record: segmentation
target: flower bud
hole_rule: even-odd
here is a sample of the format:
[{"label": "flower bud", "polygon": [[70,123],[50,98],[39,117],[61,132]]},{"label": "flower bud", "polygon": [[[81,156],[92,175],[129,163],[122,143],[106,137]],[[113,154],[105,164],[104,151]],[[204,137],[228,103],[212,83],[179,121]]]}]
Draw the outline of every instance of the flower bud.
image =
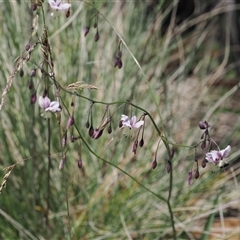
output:
[{"label": "flower bud", "polygon": [[97,42],[98,41],[100,37],[98,31],[97,31],[94,38],[95,42]]},{"label": "flower bud", "polygon": [[25,47],[25,50],[28,51],[29,50],[31,46],[30,47],[30,43],[27,43]]},{"label": "flower bud", "polygon": [[195,172],[195,179],[198,179],[200,174],[199,175],[199,171],[198,168]]},{"label": "flower bud", "polygon": [[171,163],[168,159],[167,166],[167,173],[170,173],[171,169]]},{"label": "flower bud", "polygon": [[90,27],[86,27],[84,33],[85,38],[86,37],[90,30]]},{"label": "flower bud", "polygon": [[138,140],[135,140],[133,146],[133,147],[132,151],[135,155],[137,150],[138,144]]},{"label": "flower bud", "polygon": [[71,134],[70,141],[73,142],[75,141],[75,137],[72,135]]},{"label": "flower bud", "polygon": [[204,140],[201,145],[201,149],[203,149],[203,151],[206,147],[206,141]]},{"label": "flower bud", "polygon": [[97,23],[94,23],[94,26],[92,27],[97,28]]},{"label": "flower bud", "polygon": [[92,137],[92,138],[96,139],[100,138],[103,132],[103,129],[100,130],[96,128],[93,132]]},{"label": "flower bud", "polygon": [[143,138],[142,138],[139,143],[139,146],[142,147],[143,147],[144,143],[144,142]]},{"label": "flower bud", "polygon": [[208,162],[204,159],[203,158],[202,164],[202,168],[205,168],[207,163]]},{"label": "flower bud", "polygon": [[22,68],[21,67],[20,71],[19,75],[20,73],[20,77],[23,77],[24,76],[24,72]]},{"label": "flower bud", "polygon": [[30,90],[34,88],[34,84],[32,79],[30,79],[28,86],[29,90]]},{"label": "flower bud", "polygon": [[36,75],[36,69],[32,69],[30,73],[31,78],[32,77],[35,77]]},{"label": "flower bud", "polygon": [[66,13],[66,18],[69,18],[70,14],[70,9],[68,9]]},{"label": "flower bud", "polygon": [[108,134],[111,134],[112,133],[112,129],[111,124],[108,128]]},{"label": "flower bud", "polygon": [[31,97],[30,102],[31,104],[35,104],[37,99],[36,92],[34,92]]},{"label": "flower bud", "polygon": [[156,157],[152,163],[152,169],[154,169],[158,166],[157,165]]},{"label": "flower bud", "polygon": [[37,5],[36,4],[32,4],[31,7],[32,11],[35,11],[37,9]]},{"label": "flower bud", "polygon": [[188,183],[190,186],[192,179],[192,171],[189,171],[188,176]]},{"label": "flower bud", "polygon": [[121,119],[119,122],[119,128],[121,128],[123,126],[122,121]]},{"label": "flower bud", "polygon": [[90,126],[89,131],[90,132],[88,132],[90,137],[92,137],[94,132],[94,130],[92,126]]},{"label": "flower bud", "polygon": [[82,167],[82,160],[80,158],[77,162],[78,168],[81,169]]},{"label": "flower bud", "polygon": [[74,123],[74,117],[71,115],[68,120],[67,127],[65,128],[69,129]]},{"label": "flower bud", "polygon": [[65,133],[62,139],[62,147],[65,147],[66,146],[67,138],[67,133]]},{"label": "flower bud", "polygon": [[85,125],[87,129],[88,127],[89,129],[90,124],[88,120]]},{"label": "flower bud", "polygon": [[119,59],[118,64],[118,68],[121,69],[123,64],[122,63],[121,59]]}]

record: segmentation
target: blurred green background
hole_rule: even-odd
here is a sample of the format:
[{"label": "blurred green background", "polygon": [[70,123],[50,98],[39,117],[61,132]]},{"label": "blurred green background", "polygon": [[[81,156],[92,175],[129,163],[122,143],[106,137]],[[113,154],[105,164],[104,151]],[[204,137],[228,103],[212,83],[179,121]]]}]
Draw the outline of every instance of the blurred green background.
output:
[{"label": "blurred green background", "polygon": [[[113,134],[109,135],[105,129],[102,137],[97,140],[91,139],[85,126],[91,101],[76,96],[74,111],[75,123],[85,140],[96,154],[124,170],[150,190],[167,198],[169,190],[169,175],[166,170],[168,155],[164,144],[160,143],[157,155],[158,167],[152,171],[152,164],[159,139],[158,133],[147,116],[145,120],[144,147],[138,148],[136,156],[132,152],[133,137],[125,137],[124,130],[119,130],[118,123],[122,114],[137,115],[138,119],[144,113],[133,107],[119,107],[121,103],[128,100],[149,112],[159,128],[164,131],[169,142],[191,146],[198,143],[202,133],[198,126],[198,121],[207,120],[211,126],[210,133],[221,149],[231,144],[232,151],[228,160],[230,164],[226,169],[220,170],[209,165],[204,169],[200,168],[200,177],[189,186],[187,180],[189,169],[197,169],[194,160],[194,149],[176,146],[172,164],[173,176],[173,185],[171,202],[178,239],[240,239],[239,222],[239,131],[239,73],[240,61],[239,54],[238,13],[240,6],[236,1],[210,1],[206,4],[199,1],[163,1],[71,1],[72,7],[70,17],[66,19],[65,12],[53,12],[45,0],[44,5],[45,21],[47,28],[53,57],[56,80],[64,87],[74,82],[81,81],[99,88],[98,90],[85,89],[77,92],[93,100],[108,103],[116,103],[109,106],[111,113],[115,112],[112,119]],[[5,168],[19,162],[12,171],[0,196],[0,239],[173,239],[169,212],[166,204],[116,168],[100,160],[93,154],[78,140],[73,143],[68,140],[66,162],[62,170],[58,170],[61,157],[61,135],[66,126],[73,96],[61,90],[61,98],[65,105],[61,114],[60,131],[56,117],[53,114],[50,121],[51,151],[48,157],[48,120],[41,117],[41,110],[37,104],[31,104],[30,100],[34,90],[29,91],[30,71],[43,63],[43,53],[38,45],[32,53],[30,61],[23,65],[24,76],[17,72],[10,89],[5,96],[4,104],[0,112],[1,125],[0,130],[0,168]],[[43,20],[40,8],[33,12],[31,8],[31,1],[8,1],[1,3],[0,28],[0,86],[1,95],[14,68],[14,60],[26,54],[25,47],[28,42],[32,44],[38,41],[42,33]],[[93,123],[95,127],[101,125],[106,105],[97,103],[92,106]],[[44,88],[40,69],[33,80],[38,97],[43,94]],[[120,40],[120,36],[125,43],[121,45],[123,68],[113,68]],[[32,37],[32,21],[39,14],[37,34]],[[92,26],[96,20],[96,15],[100,39],[96,43],[94,39],[97,30]],[[204,156],[204,152],[199,148],[197,153],[200,163]],[[84,29],[91,24],[90,33],[84,38]],[[76,166],[81,154],[83,169]],[[9,171],[1,171],[1,180]],[[55,90],[51,87],[49,95],[53,96]],[[73,134],[77,135],[76,129]]]}]

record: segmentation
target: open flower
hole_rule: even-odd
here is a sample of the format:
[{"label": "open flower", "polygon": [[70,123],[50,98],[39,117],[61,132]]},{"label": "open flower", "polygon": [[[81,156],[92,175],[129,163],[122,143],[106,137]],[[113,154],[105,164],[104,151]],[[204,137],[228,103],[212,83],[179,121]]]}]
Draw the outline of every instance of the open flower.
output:
[{"label": "open flower", "polygon": [[205,157],[207,161],[215,164],[216,165],[222,163],[223,158],[229,157],[228,156],[231,150],[231,146],[229,145],[224,149],[219,151],[213,150],[210,152],[206,153],[206,157]]},{"label": "open flower", "polygon": [[62,3],[62,1],[60,0],[48,0],[48,2],[51,8],[56,10],[63,11],[69,9],[71,6],[71,4],[67,3]]},{"label": "open flower", "polygon": [[44,98],[41,96],[40,95],[38,102],[40,107],[44,109],[47,113],[49,111],[55,113],[53,112],[57,112],[61,111],[61,107],[59,102],[57,101],[52,101],[52,103],[48,97],[44,97]]},{"label": "open flower", "polygon": [[121,120],[120,120],[122,124],[121,123],[122,127],[129,127],[130,129],[134,128],[138,128],[142,126],[144,123],[144,121],[143,120],[137,121],[136,116],[134,116],[131,118],[130,118],[127,116],[126,115],[122,115],[121,118]]}]

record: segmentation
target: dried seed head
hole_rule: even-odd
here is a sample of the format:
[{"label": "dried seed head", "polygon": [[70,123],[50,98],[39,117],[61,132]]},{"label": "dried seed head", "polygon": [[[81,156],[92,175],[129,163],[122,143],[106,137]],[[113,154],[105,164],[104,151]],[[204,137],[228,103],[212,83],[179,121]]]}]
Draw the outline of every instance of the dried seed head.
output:
[{"label": "dried seed head", "polygon": [[34,92],[31,97],[30,102],[31,104],[35,104],[37,99],[36,92]]},{"label": "dried seed head", "polygon": [[154,169],[158,166],[157,165],[156,157],[152,163],[152,169]]},{"label": "dried seed head", "polygon": [[85,38],[87,36],[90,30],[90,27],[88,25],[85,29],[84,34]]}]

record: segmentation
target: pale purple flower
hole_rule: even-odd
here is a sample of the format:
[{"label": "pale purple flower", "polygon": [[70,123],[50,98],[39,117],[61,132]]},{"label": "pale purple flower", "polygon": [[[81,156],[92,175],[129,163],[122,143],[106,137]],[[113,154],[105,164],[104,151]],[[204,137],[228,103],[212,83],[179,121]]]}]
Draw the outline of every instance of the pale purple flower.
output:
[{"label": "pale purple flower", "polygon": [[136,116],[134,116],[131,118],[127,117],[129,116],[123,115],[122,114],[121,119],[122,127],[129,127],[130,129],[134,128],[138,128],[142,126],[144,123],[144,121],[143,120],[137,121]]},{"label": "pale purple flower", "polygon": [[63,11],[69,9],[71,6],[71,4],[67,3],[62,3],[62,1],[60,0],[48,0],[48,2],[51,8],[56,10]]},{"label": "pale purple flower", "polygon": [[58,101],[54,101],[50,102],[52,101],[47,97],[44,97],[44,98],[41,96],[40,95],[38,102],[40,107],[43,108],[46,112],[49,111],[55,113],[53,112],[57,112],[61,111],[60,103]]},{"label": "pale purple flower", "polygon": [[223,159],[224,158],[228,157],[229,154],[231,150],[231,146],[229,144],[225,149],[217,151],[216,150],[212,150],[211,152],[206,153],[206,155],[205,159],[209,162],[214,163],[216,165],[220,163]]}]

